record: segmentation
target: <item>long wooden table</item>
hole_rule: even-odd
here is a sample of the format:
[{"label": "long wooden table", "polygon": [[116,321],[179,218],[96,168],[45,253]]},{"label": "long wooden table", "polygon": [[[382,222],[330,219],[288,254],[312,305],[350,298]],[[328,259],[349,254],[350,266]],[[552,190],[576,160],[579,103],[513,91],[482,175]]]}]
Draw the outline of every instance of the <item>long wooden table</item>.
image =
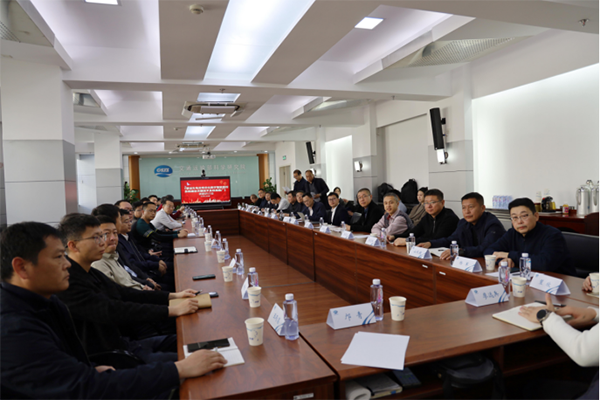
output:
[{"label": "long wooden table", "polygon": [[[345,398],[345,380],[377,373],[383,370],[341,364],[340,360],[356,331],[402,334],[411,336],[406,358],[406,366],[412,367],[449,357],[479,351],[488,351],[508,376],[567,361],[568,357],[541,331],[529,332],[493,319],[493,313],[543,298],[544,293],[528,289],[526,299],[513,298],[507,303],[477,308],[466,304],[464,299],[471,288],[497,283],[495,279],[482,273],[469,273],[455,269],[440,259],[425,261],[408,256],[405,249],[388,246],[385,250],[364,245],[364,239],[347,240],[334,233],[328,234],[237,210],[201,211],[205,221],[210,220],[213,228],[221,230],[237,216],[239,233],[244,237],[228,237],[232,255],[238,246],[243,249],[247,267],[254,265],[259,273],[263,296],[261,309],[253,310],[238,297],[242,279],[236,278],[232,284],[224,283],[214,254],[204,254],[202,241],[195,239],[177,239],[177,245],[195,245],[200,253],[176,257],[177,290],[188,287],[220,291],[221,297],[213,300],[213,310],[201,310],[197,315],[178,318],[178,348],[186,343],[232,336],[242,351],[247,364],[188,381],[181,388],[181,398],[190,398],[291,396],[302,386],[319,398]],[[255,355],[247,344],[243,320],[256,314],[266,319],[273,303],[281,303],[286,292],[293,292],[299,301],[299,307],[302,342],[298,342],[301,351],[306,353],[306,363],[295,365],[292,371],[279,363],[267,365],[270,354]],[[369,301],[369,285],[374,277],[382,279],[386,299],[393,295],[402,295],[408,298],[406,321],[394,322],[387,313],[383,322],[365,326],[334,331],[324,323],[329,308]],[[569,296],[553,297],[556,302],[580,306],[598,305],[598,299],[587,295],[580,290],[582,279],[553,274],[563,278],[573,293]],[[244,380],[246,369],[255,364],[287,377],[270,377],[270,391],[254,375],[251,383]],[[437,380],[425,380],[423,386],[395,397],[427,397],[441,393],[441,383]],[[268,326],[265,330],[265,349],[289,350],[290,343],[278,337]],[[192,282],[191,276],[210,271],[218,276],[216,280]],[[230,385],[240,377],[240,389],[221,389],[228,373]],[[329,366],[329,370],[314,360],[317,355]],[[298,372],[298,368],[315,368],[306,375]],[[216,327],[217,334],[200,326]],[[222,317],[226,308],[232,317]],[[311,354],[307,343],[316,353]]]}]

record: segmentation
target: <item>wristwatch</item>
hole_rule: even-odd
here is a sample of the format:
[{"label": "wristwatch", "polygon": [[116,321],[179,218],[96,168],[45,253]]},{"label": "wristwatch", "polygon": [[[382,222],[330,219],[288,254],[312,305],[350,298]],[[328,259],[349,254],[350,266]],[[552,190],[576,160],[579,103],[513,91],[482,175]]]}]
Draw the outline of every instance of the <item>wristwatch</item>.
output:
[{"label": "wristwatch", "polygon": [[543,323],[549,316],[549,315],[553,312],[547,309],[541,309],[541,310],[537,312],[536,317],[539,323],[543,325]]}]

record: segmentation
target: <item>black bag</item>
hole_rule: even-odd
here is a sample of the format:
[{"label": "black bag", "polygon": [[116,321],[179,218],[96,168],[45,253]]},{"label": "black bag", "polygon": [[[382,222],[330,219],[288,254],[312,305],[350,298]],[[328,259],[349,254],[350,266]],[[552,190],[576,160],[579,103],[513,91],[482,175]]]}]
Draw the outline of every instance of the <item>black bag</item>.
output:
[{"label": "black bag", "polygon": [[491,360],[478,353],[474,353],[441,361],[433,365],[433,370],[443,381],[444,397],[448,399],[454,398],[452,388],[468,388],[494,379],[492,399],[501,399],[505,398],[504,383],[502,373]]},{"label": "black bag", "polygon": [[417,204],[418,202],[417,196],[418,190],[417,182],[413,179],[409,179],[402,187],[401,192],[401,199],[404,204]]},{"label": "black bag", "polygon": [[383,200],[384,195],[393,190],[394,190],[393,186],[390,185],[386,183],[383,183],[378,187],[377,192],[377,197],[376,201],[382,202]]}]

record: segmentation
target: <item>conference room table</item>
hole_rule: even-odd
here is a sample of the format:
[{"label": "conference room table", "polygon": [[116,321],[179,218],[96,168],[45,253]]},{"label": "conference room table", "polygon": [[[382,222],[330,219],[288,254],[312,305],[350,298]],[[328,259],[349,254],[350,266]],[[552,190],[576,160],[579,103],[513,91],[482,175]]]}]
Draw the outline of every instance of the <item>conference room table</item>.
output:
[{"label": "conference room table", "polygon": [[[240,289],[245,277],[235,276],[233,282],[225,283],[215,251],[205,252],[203,238],[175,239],[175,246],[195,246],[199,252],[175,256],[176,290],[188,288],[219,292],[219,297],[212,300],[212,308],[199,310],[196,314],[177,318],[178,356],[183,357],[183,344],[233,336],[245,359],[244,365],[230,367],[184,382],[180,391],[181,398],[344,398],[346,380],[384,372],[380,369],[341,364],[341,359],[357,331],[397,334],[411,336],[404,365],[418,368],[446,358],[479,351],[487,352],[508,376],[565,362],[569,359],[541,330],[530,332],[492,318],[492,314],[545,298],[543,292],[528,288],[525,299],[511,298],[509,302],[482,307],[473,307],[464,302],[469,289],[498,283],[496,277],[454,269],[441,259],[421,260],[407,255],[405,249],[389,245],[385,249],[366,246],[364,237],[351,240],[341,238],[339,233],[326,233],[239,210],[199,211],[205,223],[227,235],[232,256],[237,248],[243,249],[246,268],[256,266],[262,289],[261,307],[253,310],[241,297]],[[329,308],[369,302],[369,286],[373,278],[380,278],[384,286],[385,306],[389,310],[388,296],[401,295],[407,298],[406,319],[401,322],[392,321],[388,312],[383,321],[366,326],[334,330],[325,323]],[[288,341],[278,336],[266,321],[274,303],[282,303],[285,293],[294,293],[299,307],[301,337],[296,341]],[[553,301],[576,306],[598,306],[598,299],[581,291],[582,279],[549,273],[563,279],[572,292],[570,296],[553,296]],[[424,398],[442,394],[441,381],[427,374],[422,374],[423,385],[392,397]],[[249,347],[243,320],[257,315],[265,319],[265,344],[254,348]],[[194,282],[191,276],[214,273],[215,279]]]}]

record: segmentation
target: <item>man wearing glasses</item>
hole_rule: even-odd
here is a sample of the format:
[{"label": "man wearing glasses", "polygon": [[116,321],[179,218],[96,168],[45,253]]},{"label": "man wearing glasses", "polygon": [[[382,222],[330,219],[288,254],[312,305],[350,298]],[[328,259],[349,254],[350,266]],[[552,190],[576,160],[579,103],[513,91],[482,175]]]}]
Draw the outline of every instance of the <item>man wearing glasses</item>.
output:
[{"label": "man wearing glasses", "polygon": [[346,229],[349,230],[361,232],[366,232],[370,233],[374,225],[382,218],[385,213],[384,208],[372,201],[372,195],[369,189],[363,188],[358,191],[357,196],[362,212],[360,219],[355,223],[350,225],[346,225]]},{"label": "man wearing glasses", "polygon": [[528,253],[531,260],[531,266],[533,270],[542,271],[549,271],[576,276],[575,270],[562,233],[556,228],[538,222],[539,215],[535,209],[533,201],[528,198],[520,198],[512,201],[509,205],[509,210],[513,228],[509,229],[500,239],[491,245],[484,251],[485,255],[495,254],[498,260],[507,259],[510,268],[518,266],[522,253]]},{"label": "man wearing glasses", "polygon": [[459,219],[453,211],[444,207],[445,203],[442,192],[437,189],[430,189],[425,194],[424,206],[427,215],[421,219],[418,225],[400,235],[394,242],[394,246],[405,246],[406,242],[405,238],[409,236],[410,233],[414,233],[417,244],[450,236],[455,230],[458,224]]}]

